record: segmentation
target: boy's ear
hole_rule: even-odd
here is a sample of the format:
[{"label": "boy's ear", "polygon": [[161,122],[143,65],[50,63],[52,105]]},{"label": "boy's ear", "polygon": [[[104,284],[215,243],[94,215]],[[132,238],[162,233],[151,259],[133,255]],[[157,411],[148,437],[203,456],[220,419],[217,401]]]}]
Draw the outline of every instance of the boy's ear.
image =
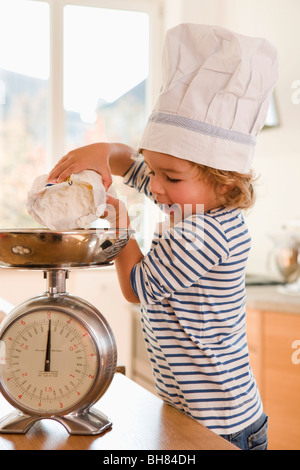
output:
[{"label": "boy's ear", "polygon": [[227,185],[223,184],[218,186],[218,192],[220,195],[224,195],[225,194],[229,191],[233,189],[235,186],[235,184]]}]

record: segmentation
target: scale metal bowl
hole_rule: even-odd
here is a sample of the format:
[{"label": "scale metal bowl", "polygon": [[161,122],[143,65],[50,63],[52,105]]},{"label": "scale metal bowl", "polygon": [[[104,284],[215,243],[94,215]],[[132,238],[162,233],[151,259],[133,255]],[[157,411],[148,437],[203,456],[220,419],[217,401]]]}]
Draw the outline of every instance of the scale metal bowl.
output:
[{"label": "scale metal bowl", "polygon": [[93,228],[91,229],[82,229],[62,232],[45,229],[4,229],[0,230],[0,267],[27,269],[66,269],[82,267],[94,267],[108,264],[114,259],[129,240],[134,231],[129,229],[104,229]]}]

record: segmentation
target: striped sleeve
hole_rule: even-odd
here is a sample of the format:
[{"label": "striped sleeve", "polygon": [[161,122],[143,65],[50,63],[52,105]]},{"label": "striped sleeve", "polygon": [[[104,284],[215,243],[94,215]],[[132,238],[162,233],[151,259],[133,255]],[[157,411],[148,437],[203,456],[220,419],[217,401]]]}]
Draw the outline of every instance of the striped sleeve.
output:
[{"label": "striped sleeve", "polygon": [[154,197],[151,192],[149,188],[149,183],[150,179],[149,175],[147,171],[147,167],[145,163],[142,155],[139,155],[134,161],[134,162],[123,176],[123,183],[137,190],[141,193],[143,193],[152,200],[154,201]]},{"label": "striped sleeve", "polygon": [[194,283],[214,267],[225,261],[229,254],[228,242],[221,225],[214,218],[207,218],[204,214],[191,216],[166,231],[155,246],[133,269],[131,273],[131,286],[142,304],[154,304],[168,298],[175,292],[185,289]]}]

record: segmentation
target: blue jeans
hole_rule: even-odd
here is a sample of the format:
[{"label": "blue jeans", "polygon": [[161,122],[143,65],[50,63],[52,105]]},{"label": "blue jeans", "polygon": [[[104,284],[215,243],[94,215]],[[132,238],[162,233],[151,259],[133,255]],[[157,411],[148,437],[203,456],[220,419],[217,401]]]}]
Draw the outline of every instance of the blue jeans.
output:
[{"label": "blue jeans", "polygon": [[267,450],[268,442],[267,434],[268,424],[268,418],[264,412],[263,412],[260,418],[252,424],[241,431],[233,434],[227,435],[222,435],[222,437],[241,449],[244,450]]}]

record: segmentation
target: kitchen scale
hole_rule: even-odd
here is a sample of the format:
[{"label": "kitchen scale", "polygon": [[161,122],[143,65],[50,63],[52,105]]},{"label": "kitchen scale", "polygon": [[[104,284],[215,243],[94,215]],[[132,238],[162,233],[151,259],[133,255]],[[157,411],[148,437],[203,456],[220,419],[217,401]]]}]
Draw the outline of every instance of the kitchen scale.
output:
[{"label": "kitchen scale", "polygon": [[66,282],[70,270],[75,269],[107,266],[127,243],[133,231],[126,229],[86,229],[62,232],[36,229],[26,230],[0,230],[0,267],[6,268],[43,270],[47,286],[46,292],[30,299],[13,309],[0,325],[0,390],[6,400],[17,409],[0,420],[0,433],[11,433],[24,434],[40,419],[52,419],[61,423],[70,434],[92,435],[101,433],[111,427],[112,423],[103,413],[92,408],[108,388],[116,371],[117,351],[114,335],[106,319],[93,305],[78,297],[68,294],[66,290]]}]

